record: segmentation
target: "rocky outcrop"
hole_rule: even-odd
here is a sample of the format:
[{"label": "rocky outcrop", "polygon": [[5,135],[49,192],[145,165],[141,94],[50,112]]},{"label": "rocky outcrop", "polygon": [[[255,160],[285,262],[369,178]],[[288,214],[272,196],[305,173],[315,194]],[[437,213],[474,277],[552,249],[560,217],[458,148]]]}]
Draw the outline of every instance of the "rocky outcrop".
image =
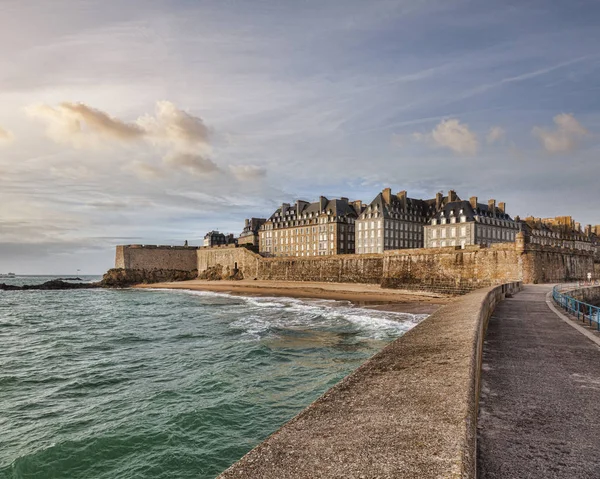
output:
[{"label": "rocky outcrop", "polygon": [[212,281],[225,280],[240,280],[244,279],[243,273],[240,269],[227,267],[226,268],[219,264],[209,267],[200,273],[198,277],[200,279]]},{"label": "rocky outcrop", "polygon": [[166,269],[138,270],[137,269],[129,270],[118,268],[107,270],[100,284],[104,287],[120,288],[127,287],[137,284],[148,284],[162,282],[182,281],[195,279],[199,276],[197,270],[190,271]]},{"label": "rocky outcrop", "polygon": [[60,279],[56,279],[37,285],[25,285],[21,286],[6,284],[4,283],[0,284],[0,290],[12,291],[15,290],[58,290],[81,289],[99,288],[103,285],[100,283],[70,283]]}]

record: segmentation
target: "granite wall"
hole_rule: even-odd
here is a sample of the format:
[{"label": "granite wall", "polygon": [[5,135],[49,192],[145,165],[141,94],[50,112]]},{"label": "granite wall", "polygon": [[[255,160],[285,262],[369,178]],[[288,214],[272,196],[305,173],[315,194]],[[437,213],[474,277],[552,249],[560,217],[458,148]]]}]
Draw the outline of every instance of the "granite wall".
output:
[{"label": "granite wall", "polygon": [[198,271],[201,278],[212,279],[251,279],[283,281],[347,282],[372,283],[392,288],[433,291],[451,294],[462,294],[483,287],[514,281],[522,281],[526,283],[561,282],[586,279],[588,272],[592,272],[597,279],[599,273],[592,254],[588,252],[528,244],[522,238],[514,243],[495,244],[488,247],[472,246],[462,249],[455,247],[387,251],[383,254],[345,255],[306,257],[265,258],[245,248],[231,245],[208,248],[130,245],[117,247],[116,268],[140,270],[155,270]]},{"label": "granite wall", "polygon": [[173,246],[137,245],[121,245],[116,248],[115,268],[119,269],[136,270],[165,270],[192,271],[197,269],[197,247]]}]

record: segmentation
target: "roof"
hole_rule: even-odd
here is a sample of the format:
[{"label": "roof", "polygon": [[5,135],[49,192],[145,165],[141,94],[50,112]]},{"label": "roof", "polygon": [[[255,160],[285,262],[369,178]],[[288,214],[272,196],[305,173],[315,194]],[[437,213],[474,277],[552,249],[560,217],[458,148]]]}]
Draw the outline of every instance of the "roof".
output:
[{"label": "roof", "polygon": [[475,216],[486,217],[491,217],[504,220],[514,221],[509,215],[501,211],[498,207],[492,209],[488,204],[477,203],[474,209],[469,201],[461,200],[460,201],[448,202],[432,217],[436,219],[447,218],[454,216],[466,216],[466,222],[475,221]]},{"label": "roof", "polygon": [[298,219],[305,216],[315,218],[322,214],[328,214],[335,217],[349,217],[356,218],[358,215],[352,203],[345,198],[333,199],[328,199],[325,197],[320,197],[319,201],[310,203],[301,199],[292,204],[284,204],[280,207],[269,217],[268,221],[275,222]]}]

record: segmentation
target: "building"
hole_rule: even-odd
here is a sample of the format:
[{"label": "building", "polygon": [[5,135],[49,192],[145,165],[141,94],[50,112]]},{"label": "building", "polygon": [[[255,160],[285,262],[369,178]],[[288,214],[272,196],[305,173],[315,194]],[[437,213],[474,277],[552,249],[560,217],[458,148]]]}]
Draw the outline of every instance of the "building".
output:
[{"label": "building", "polygon": [[408,198],[406,191],[402,191],[393,196],[390,188],[386,188],[364,209],[356,223],[357,244],[356,252],[360,254],[371,253],[382,253],[387,250],[395,249],[420,248],[424,247],[424,227],[432,216],[447,202],[458,200],[455,192],[451,190],[446,198],[439,192],[434,199],[425,200]]},{"label": "building", "polygon": [[347,198],[331,199],[321,196],[317,202],[310,203],[299,199],[293,206],[288,203],[282,204],[261,227],[259,231],[259,253],[265,256],[313,256],[355,253],[355,222],[362,210],[363,206],[361,201],[350,202]]},{"label": "building", "polygon": [[425,248],[452,246],[487,245],[494,243],[513,242],[520,229],[520,222],[512,219],[506,212],[506,206],[504,202],[497,205],[494,199],[489,200],[487,205],[478,203],[478,197],[471,197],[469,201],[456,200],[447,202],[431,219],[428,225],[424,227],[425,239]]},{"label": "building", "polygon": [[204,240],[203,245],[206,247],[210,247],[231,244],[235,244],[236,242],[235,238],[234,238],[233,234],[226,235],[217,231],[210,231],[204,236]]},{"label": "building", "polygon": [[553,218],[542,218],[528,217],[523,220],[522,227],[527,237],[530,244],[535,244],[587,251],[596,251],[598,247],[598,238],[596,231],[598,227],[589,225],[582,231],[581,224],[574,221],[571,216],[560,216]]},{"label": "building", "polygon": [[238,245],[249,247],[258,250],[259,244],[259,231],[262,225],[266,222],[266,218],[251,218],[245,220],[245,225],[243,230],[238,239]]}]

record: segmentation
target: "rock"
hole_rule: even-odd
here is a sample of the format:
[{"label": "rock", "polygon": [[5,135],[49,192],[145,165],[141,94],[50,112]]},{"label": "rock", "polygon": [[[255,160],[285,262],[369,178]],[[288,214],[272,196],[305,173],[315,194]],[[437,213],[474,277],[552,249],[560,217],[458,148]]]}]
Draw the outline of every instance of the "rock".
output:
[{"label": "rock", "polygon": [[16,290],[56,290],[79,289],[88,289],[101,287],[101,283],[70,283],[59,279],[55,279],[38,285],[27,285],[19,286],[6,284],[4,283],[0,284],[0,290],[5,290],[9,291]]}]

